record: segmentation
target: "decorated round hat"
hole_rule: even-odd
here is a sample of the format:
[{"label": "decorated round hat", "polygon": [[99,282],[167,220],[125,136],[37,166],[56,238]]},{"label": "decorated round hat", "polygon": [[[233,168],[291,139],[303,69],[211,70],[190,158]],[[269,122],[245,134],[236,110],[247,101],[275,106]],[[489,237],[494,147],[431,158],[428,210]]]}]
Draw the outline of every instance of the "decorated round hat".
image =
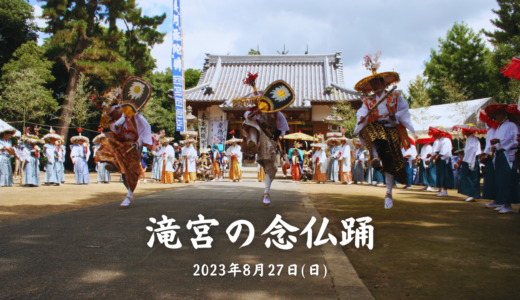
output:
[{"label": "decorated round hat", "polygon": [[71,137],[71,143],[76,144],[80,142],[81,141],[87,142],[87,144],[90,140],[86,137],[81,135],[81,132],[84,131],[80,128],[77,129],[77,130],[79,134],[76,136]]},{"label": "decorated round hat", "polygon": [[49,133],[44,136],[43,139],[46,142],[50,142],[50,139],[53,138],[57,140],[61,140],[62,138],[63,137],[57,134],[56,134],[52,127],[50,127]]},{"label": "decorated round hat", "polygon": [[431,137],[430,136],[425,134],[420,134],[422,135],[418,135],[416,143],[417,142],[419,144],[433,143],[435,140]]},{"label": "decorated round hat", "polygon": [[379,69],[380,65],[379,59],[381,55],[380,50],[373,55],[371,54],[366,55],[363,59],[364,61],[363,65],[366,69],[371,71],[372,75],[364,78],[357,83],[354,88],[356,91],[368,94],[368,93],[376,91],[371,84],[371,80],[377,78],[383,79],[386,86],[393,84],[399,83],[400,79],[399,74],[395,72],[388,72],[378,73],[377,70]]},{"label": "decorated round hat", "polygon": [[230,144],[234,142],[238,143],[243,142],[243,139],[238,139],[233,136],[232,137],[232,138],[226,141],[226,144]]},{"label": "decorated round hat", "polygon": [[437,134],[443,137],[450,138],[448,139],[453,139],[452,135],[442,126],[434,126],[436,127],[430,126],[429,128],[428,135],[432,137],[436,134]]},{"label": "decorated round hat", "polygon": [[253,92],[243,96],[232,99],[233,106],[239,107],[244,106],[258,106],[258,109],[263,112],[268,113],[279,111],[287,107],[293,103],[295,99],[295,95],[293,90],[289,84],[282,80],[273,81],[265,90],[258,90],[256,86],[256,81],[258,74],[247,73],[249,74],[243,81],[243,83],[252,87],[253,88]]},{"label": "decorated round hat", "polygon": [[100,144],[102,139],[106,138],[107,137],[103,134],[105,133],[101,133],[95,137],[94,138],[92,141],[94,144]]},{"label": "decorated round hat", "polygon": [[162,137],[160,140],[160,144],[168,143],[168,144],[172,142],[173,140],[174,142],[174,138],[172,137]]},{"label": "decorated round hat", "polygon": [[480,128],[473,124],[467,124],[463,125],[457,125],[452,128],[452,131],[459,131],[463,133],[464,134],[471,134],[482,135],[487,133],[487,130],[485,129]]},{"label": "decorated round hat", "polygon": [[134,76],[130,77],[124,82],[122,92],[122,100],[121,107],[129,106],[136,112],[140,111],[144,107],[148,101],[150,97],[152,92],[152,88],[150,84],[145,80],[139,77]]}]

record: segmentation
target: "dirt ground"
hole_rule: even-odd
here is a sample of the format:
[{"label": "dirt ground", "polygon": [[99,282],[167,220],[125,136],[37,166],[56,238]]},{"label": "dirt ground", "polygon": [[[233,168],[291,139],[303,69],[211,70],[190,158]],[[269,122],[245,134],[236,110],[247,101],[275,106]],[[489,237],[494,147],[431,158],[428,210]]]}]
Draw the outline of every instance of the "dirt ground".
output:
[{"label": "dirt ground", "polygon": [[348,218],[371,217],[374,228],[374,249],[369,251],[366,247],[358,249],[351,243],[343,248],[359,275],[376,299],[519,299],[516,283],[520,282],[520,218],[518,205],[514,205],[515,214],[500,215],[492,210],[484,208],[485,200],[469,203],[463,201],[464,196],[457,194],[455,190],[449,190],[449,197],[436,197],[434,192],[419,191],[420,187],[414,186],[412,190],[394,189],[394,207],[390,210],[384,210],[384,197],[386,188],[363,185],[351,185],[304,183],[303,186],[320,214],[330,220],[329,227],[337,237],[341,237],[342,226],[340,221]]},{"label": "dirt ground", "polygon": [[[107,203],[124,201],[127,191],[122,182],[119,182],[120,174],[117,173],[111,174],[112,183],[106,184],[97,184],[97,177],[96,173],[91,173],[90,176],[91,183],[87,185],[76,185],[74,179],[74,173],[66,174],[66,182],[61,186],[22,187],[19,180],[15,180],[15,187],[0,187],[0,224],[4,224],[26,220],[53,214],[61,213]],[[134,198],[164,190],[188,185],[184,183],[165,184],[155,183],[150,179],[146,184],[141,182],[134,193]],[[147,178],[151,178],[151,173],[147,173]],[[44,178],[44,172],[42,172],[42,183]]]}]

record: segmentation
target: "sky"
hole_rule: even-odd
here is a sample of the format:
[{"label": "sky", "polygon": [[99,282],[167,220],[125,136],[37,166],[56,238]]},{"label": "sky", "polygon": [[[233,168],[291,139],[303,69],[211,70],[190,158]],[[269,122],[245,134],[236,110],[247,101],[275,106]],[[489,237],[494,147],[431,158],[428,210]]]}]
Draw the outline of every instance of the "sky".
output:
[{"label": "sky", "polygon": [[[202,69],[206,53],[225,55],[244,55],[258,46],[262,54],[276,54],[285,48],[291,54],[304,54],[307,48],[310,54],[321,54],[341,52],[344,69],[345,87],[352,89],[356,82],[371,74],[362,65],[363,55],[382,51],[380,71],[397,71],[401,77],[400,89],[407,90],[408,83],[424,71],[424,61],[429,60],[430,50],[438,48],[438,38],[445,38],[447,31],[456,23],[465,22],[476,31],[496,29],[489,20],[497,18],[491,9],[499,9],[496,0],[365,0],[361,1],[345,0],[324,0],[318,1],[296,0],[259,0],[255,1],[233,0],[181,0],[184,36],[185,68]],[[161,71],[171,66],[171,32],[172,0],[135,0],[147,16],[167,14],[167,19],[158,29],[166,34],[164,43],[152,48],[152,55],[157,61],[157,70]],[[30,0],[35,16],[41,16],[41,2]],[[39,26],[45,26],[45,20],[37,19]]]}]

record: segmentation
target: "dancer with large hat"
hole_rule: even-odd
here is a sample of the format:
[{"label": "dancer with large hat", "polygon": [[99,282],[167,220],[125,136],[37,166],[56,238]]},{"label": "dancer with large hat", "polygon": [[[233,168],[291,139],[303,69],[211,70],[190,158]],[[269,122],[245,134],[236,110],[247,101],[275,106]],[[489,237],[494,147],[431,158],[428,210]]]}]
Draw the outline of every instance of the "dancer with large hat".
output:
[{"label": "dancer with large hat", "polygon": [[282,80],[278,80],[271,83],[264,91],[259,91],[256,87],[256,80],[258,75],[249,73],[247,78],[243,82],[253,88],[253,93],[247,95],[233,100],[234,106],[252,106],[244,114],[245,120],[241,127],[241,133],[245,137],[246,141],[242,151],[249,154],[258,154],[257,161],[264,169],[266,174],[265,183],[265,189],[261,199],[264,206],[269,206],[271,202],[270,195],[270,188],[276,174],[278,167],[276,161],[276,150],[281,147],[279,143],[279,137],[284,135],[290,130],[286,119],[280,111],[292,104],[295,98],[293,90],[287,83]]},{"label": "dancer with large hat", "polygon": [[45,168],[45,172],[44,183],[47,185],[61,185],[58,166],[59,145],[58,147],[57,142],[63,138],[60,135],[56,134],[51,126],[49,133],[44,136],[43,139],[46,143],[43,147],[43,155],[46,157],[47,161]]},{"label": "dancer with large hat", "polygon": [[151,95],[152,89],[150,84],[144,79],[137,77],[130,77],[124,82],[122,91],[118,89],[114,90],[108,95],[111,99],[111,103],[107,105],[103,105],[105,109],[101,121],[101,127],[110,126],[111,132],[105,134],[106,138],[101,143],[101,147],[97,152],[95,158],[95,162],[108,162],[107,168],[114,168],[114,171],[119,171],[122,175],[123,182],[128,191],[126,198],[120,205],[123,208],[127,208],[134,200],[133,195],[141,173],[140,157],[141,149],[143,145],[150,149],[153,149],[153,143],[151,127],[146,119],[140,112],[147,103]]},{"label": "dancer with large hat", "polygon": [[464,153],[464,155],[460,169],[460,181],[458,191],[459,193],[468,196],[464,200],[467,202],[473,202],[477,199],[480,199],[480,166],[477,158],[482,152],[480,142],[476,135],[480,135],[485,134],[488,130],[479,128],[473,124],[467,124],[463,125],[453,126],[452,131],[460,131],[466,138]]},{"label": "dancer with large hat", "polygon": [[[242,178],[242,147],[237,144],[244,141],[242,139],[238,139],[232,136],[232,138],[225,143],[230,146],[226,149],[226,154],[229,158],[230,164],[229,179],[233,182],[241,182]],[[232,132],[234,133],[234,129]]]},{"label": "dancer with large hat", "polygon": [[373,158],[372,165],[375,169],[385,173],[387,186],[384,209],[393,208],[392,191],[395,181],[406,182],[406,170],[401,148],[409,149],[409,140],[406,129],[415,132],[412,124],[407,101],[402,97],[401,92],[393,88],[389,91],[385,91],[387,87],[400,81],[399,75],[395,72],[376,73],[380,65],[379,58],[382,53],[378,52],[375,56],[367,55],[364,59],[364,65],[367,69],[372,71],[372,75],[361,80],[355,86],[356,90],[365,94],[373,93],[362,98],[363,105],[357,112],[357,125],[353,133],[359,135],[361,141],[371,153]]}]

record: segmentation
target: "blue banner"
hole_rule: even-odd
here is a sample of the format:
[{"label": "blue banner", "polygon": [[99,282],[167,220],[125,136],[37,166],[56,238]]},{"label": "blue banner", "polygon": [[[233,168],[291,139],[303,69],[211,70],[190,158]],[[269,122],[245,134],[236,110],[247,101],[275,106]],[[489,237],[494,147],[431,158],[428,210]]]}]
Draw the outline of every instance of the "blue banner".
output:
[{"label": "blue banner", "polygon": [[184,124],[185,117],[184,108],[184,84],[183,61],[183,44],[182,37],[181,14],[180,0],[173,0],[173,16],[172,23],[173,27],[172,36],[173,43],[172,44],[172,70],[176,115],[176,131],[185,131]]}]

